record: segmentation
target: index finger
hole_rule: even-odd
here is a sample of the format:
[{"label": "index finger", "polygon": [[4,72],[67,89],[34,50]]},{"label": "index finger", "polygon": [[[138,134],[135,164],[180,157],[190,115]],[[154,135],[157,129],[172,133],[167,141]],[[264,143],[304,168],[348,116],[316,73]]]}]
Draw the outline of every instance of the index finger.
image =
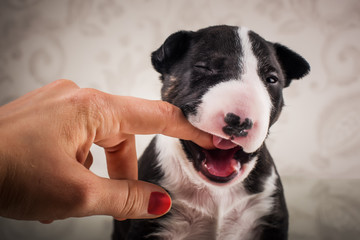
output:
[{"label": "index finger", "polygon": [[115,109],[115,113],[121,121],[121,132],[129,134],[161,134],[186,140],[190,140],[205,148],[213,148],[212,137],[209,133],[204,132],[189,123],[179,108],[167,102],[156,100],[149,100],[138,98],[117,96],[111,95],[112,102]]}]

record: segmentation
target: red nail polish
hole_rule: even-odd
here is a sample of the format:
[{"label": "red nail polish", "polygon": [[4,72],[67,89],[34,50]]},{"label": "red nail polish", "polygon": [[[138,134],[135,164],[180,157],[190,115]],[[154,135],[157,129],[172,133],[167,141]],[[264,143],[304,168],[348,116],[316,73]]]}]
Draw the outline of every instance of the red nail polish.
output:
[{"label": "red nail polish", "polygon": [[148,213],[154,215],[161,215],[167,212],[169,209],[171,205],[171,201],[170,197],[166,194],[159,192],[152,192],[150,196],[148,207]]}]

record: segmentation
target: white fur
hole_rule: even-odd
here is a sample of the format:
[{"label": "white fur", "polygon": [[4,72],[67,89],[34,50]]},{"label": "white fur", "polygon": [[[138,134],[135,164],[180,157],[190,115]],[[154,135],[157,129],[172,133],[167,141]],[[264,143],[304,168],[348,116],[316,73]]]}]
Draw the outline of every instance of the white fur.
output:
[{"label": "white fur", "polygon": [[225,125],[224,118],[227,113],[234,113],[242,119],[249,118],[253,121],[253,125],[252,129],[248,131],[248,136],[235,138],[233,142],[243,147],[244,151],[249,153],[258,149],[264,141],[268,132],[270,115],[272,103],[269,94],[257,73],[257,69],[258,65],[257,60],[252,51],[247,28],[241,28],[238,33],[240,37],[243,51],[243,57],[238,61],[244,71],[240,78],[219,83],[211,88],[205,93],[199,106],[196,115],[189,115],[189,121],[196,127],[205,131],[226,139],[229,138],[222,130]]},{"label": "white fur", "polygon": [[[273,205],[271,197],[276,188],[275,183],[277,176],[273,168],[271,176],[266,181],[265,190],[258,194],[247,194],[244,188],[241,179],[231,185],[216,186],[204,181],[196,172],[192,164],[187,158],[181,147],[180,140],[160,135],[156,139],[156,150],[158,154],[159,165],[164,173],[164,177],[159,184],[170,190],[173,197],[172,215],[159,223],[165,228],[161,231],[150,235],[153,236],[158,236],[164,239],[231,239],[252,239],[254,231],[250,231],[260,224],[259,219],[270,212]],[[248,164],[255,165],[256,159],[254,159]]]}]

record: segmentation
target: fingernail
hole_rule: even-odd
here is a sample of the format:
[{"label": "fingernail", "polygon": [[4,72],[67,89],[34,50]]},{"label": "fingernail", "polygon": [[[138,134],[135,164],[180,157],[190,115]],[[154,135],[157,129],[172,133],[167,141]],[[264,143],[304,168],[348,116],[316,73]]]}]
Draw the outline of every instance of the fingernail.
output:
[{"label": "fingernail", "polygon": [[171,206],[171,200],[169,196],[167,194],[159,192],[152,192],[150,196],[148,207],[148,213],[154,215],[160,215],[164,214],[168,211]]}]

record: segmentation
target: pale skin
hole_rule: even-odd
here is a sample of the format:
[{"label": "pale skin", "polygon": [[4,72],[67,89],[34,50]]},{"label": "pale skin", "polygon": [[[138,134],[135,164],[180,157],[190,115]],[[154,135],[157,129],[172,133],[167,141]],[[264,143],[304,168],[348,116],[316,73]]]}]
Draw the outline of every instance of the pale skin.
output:
[{"label": "pale skin", "polygon": [[[153,101],[136,98],[111,95],[94,89],[81,89],[74,82],[67,80],[59,80],[33,91],[14,101],[0,107],[0,216],[16,219],[29,220],[36,220],[46,223],[53,220],[94,215],[109,215],[118,219],[149,218],[160,217],[147,212],[149,197],[152,192],[168,193],[159,186],[137,180],[137,159],[135,145],[135,134],[161,134],[192,141],[205,148],[213,148],[211,135],[201,131],[190,124],[185,118],[179,108],[162,101]],[[90,150],[92,143],[104,148],[110,179],[99,177],[89,170],[93,160]]]}]

